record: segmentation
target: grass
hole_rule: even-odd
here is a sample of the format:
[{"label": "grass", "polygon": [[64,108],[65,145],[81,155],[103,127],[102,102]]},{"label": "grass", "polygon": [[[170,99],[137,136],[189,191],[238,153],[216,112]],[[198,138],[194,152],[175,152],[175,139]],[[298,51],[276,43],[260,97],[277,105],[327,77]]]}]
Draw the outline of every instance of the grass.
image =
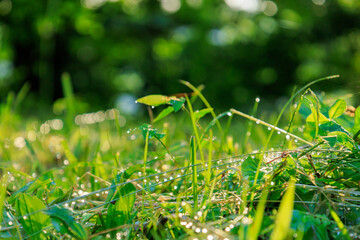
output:
[{"label": "grass", "polygon": [[1,174],[0,187],[0,239],[225,239],[352,239],[360,237],[359,183],[360,158],[357,137],[360,127],[360,114],[356,111],[354,117],[346,114],[347,103],[342,99],[327,99],[315,94],[309,87],[321,81],[331,81],[335,76],[317,80],[302,88],[293,95],[278,114],[273,112],[269,119],[274,119],[274,123],[261,119],[260,103],[257,99],[250,115],[234,109],[218,114],[206,99],[201,89],[182,81],[193,93],[174,96],[152,95],[141,98],[138,102],[149,106],[150,114],[156,116],[151,126],[147,123],[127,129],[122,123],[123,116],[116,109],[76,115],[76,98],[72,92],[70,77],[65,74],[63,78],[65,112],[56,118],[41,122],[37,119],[23,119],[20,114],[22,100],[26,98],[27,86],[17,95],[11,93],[0,109]]}]

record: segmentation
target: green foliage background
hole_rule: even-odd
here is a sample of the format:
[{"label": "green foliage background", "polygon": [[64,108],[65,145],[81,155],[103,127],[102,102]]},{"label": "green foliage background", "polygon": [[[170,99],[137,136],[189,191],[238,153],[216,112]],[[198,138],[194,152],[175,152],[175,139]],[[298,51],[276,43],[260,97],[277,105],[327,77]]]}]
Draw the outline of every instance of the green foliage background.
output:
[{"label": "green foliage background", "polygon": [[[26,81],[31,84],[32,99],[49,104],[61,96],[61,73],[68,72],[71,76],[75,91],[84,101],[100,107],[111,106],[120,94],[129,93],[137,97],[148,94],[181,92],[186,90],[177,80],[184,79],[196,85],[205,84],[207,96],[215,107],[227,108],[241,105],[259,95],[271,99],[275,96],[291,94],[293,84],[300,85],[320,77],[333,74],[340,74],[339,85],[344,86],[359,79],[360,71],[360,2],[356,0],[304,0],[278,1],[248,0],[259,5],[256,11],[247,11],[231,8],[229,3],[235,1],[211,0],[41,0],[35,1],[19,0],[0,0],[0,95],[3,99],[11,89],[17,92]],[[175,11],[166,10],[169,5],[175,4]]]}]

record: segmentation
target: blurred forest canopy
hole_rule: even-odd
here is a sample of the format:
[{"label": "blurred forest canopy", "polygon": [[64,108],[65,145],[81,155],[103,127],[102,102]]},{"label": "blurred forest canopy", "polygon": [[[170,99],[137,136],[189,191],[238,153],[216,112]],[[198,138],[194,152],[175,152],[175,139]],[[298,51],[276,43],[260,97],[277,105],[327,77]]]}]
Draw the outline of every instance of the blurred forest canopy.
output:
[{"label": "blurred forest canopy", "polygon": [[291,93],[294,85],[302,85],[314,79],[333,74],[340,74],[337,84],[343,87],[360,79],[360,0],[276,0],[272,1],[256,0],[35,0],[0,0],[0,97],[4,99],[10,90],[17,92],[26,81],[31,85],[30,99],[39,103],[49,104],[62,96],[61,79],[62,72],[68,72],[71,76],[76,94],[85,102],[97,107],[111,106],[117,101],[128,101],[147,94],[168,94],[189,91],[177,81],[182,78],[196,85],[205,84],[207,97],[215,107],[225,108],[239,106],[253,100],[257,96],[272,98]]}]

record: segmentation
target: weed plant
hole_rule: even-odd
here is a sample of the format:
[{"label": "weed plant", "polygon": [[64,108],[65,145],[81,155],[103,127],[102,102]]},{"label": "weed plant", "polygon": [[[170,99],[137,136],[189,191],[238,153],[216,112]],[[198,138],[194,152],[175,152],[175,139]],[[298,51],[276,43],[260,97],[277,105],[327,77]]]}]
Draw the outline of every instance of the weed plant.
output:
[{"label": "weed plant", "polygon": [[250,115],[234,109],[218,114],[204,97],[201,87],[195,87],[188,82],[180,81],[190,89],[191,94],[163,95],[151,95],[138,99],[138,103],[147,105],[150,115],[149,122],[128,130],[123,127],[124,118],[116,109],[76,115],[76,100],[72,91],[70,77],[64,74],[63,81],[65,113],[59,118],[41,122],[20,117],[19,106],[26,94],[27,86],[16,95],[10,94],[0,109],[0,169],[1,173],[0,196],[0,239],[256,239],[360,239],[360,174],[360,155],[357,141],[360,130],[360,109],[353,111],[342,98],[328,104],[325,98],[314,93],[309,87],[321,81],[332,81],[333,76],[314,81],[295,92],[279,113],[273,113],[273,123],[259,119],[257,110],[260,99],[256,99]]}]

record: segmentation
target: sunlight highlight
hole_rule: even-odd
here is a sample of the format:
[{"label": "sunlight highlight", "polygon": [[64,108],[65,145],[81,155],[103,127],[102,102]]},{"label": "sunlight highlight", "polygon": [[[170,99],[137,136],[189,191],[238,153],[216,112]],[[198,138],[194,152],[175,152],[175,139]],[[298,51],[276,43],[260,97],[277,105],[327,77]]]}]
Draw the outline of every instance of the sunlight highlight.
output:
[{"label": "sunlight highlight", "polygon": [[235,10],[243,11],[253,13],[258,11],[260,7],[260,1],[258,0],[225,0],[225,3],[231,8]]}]

